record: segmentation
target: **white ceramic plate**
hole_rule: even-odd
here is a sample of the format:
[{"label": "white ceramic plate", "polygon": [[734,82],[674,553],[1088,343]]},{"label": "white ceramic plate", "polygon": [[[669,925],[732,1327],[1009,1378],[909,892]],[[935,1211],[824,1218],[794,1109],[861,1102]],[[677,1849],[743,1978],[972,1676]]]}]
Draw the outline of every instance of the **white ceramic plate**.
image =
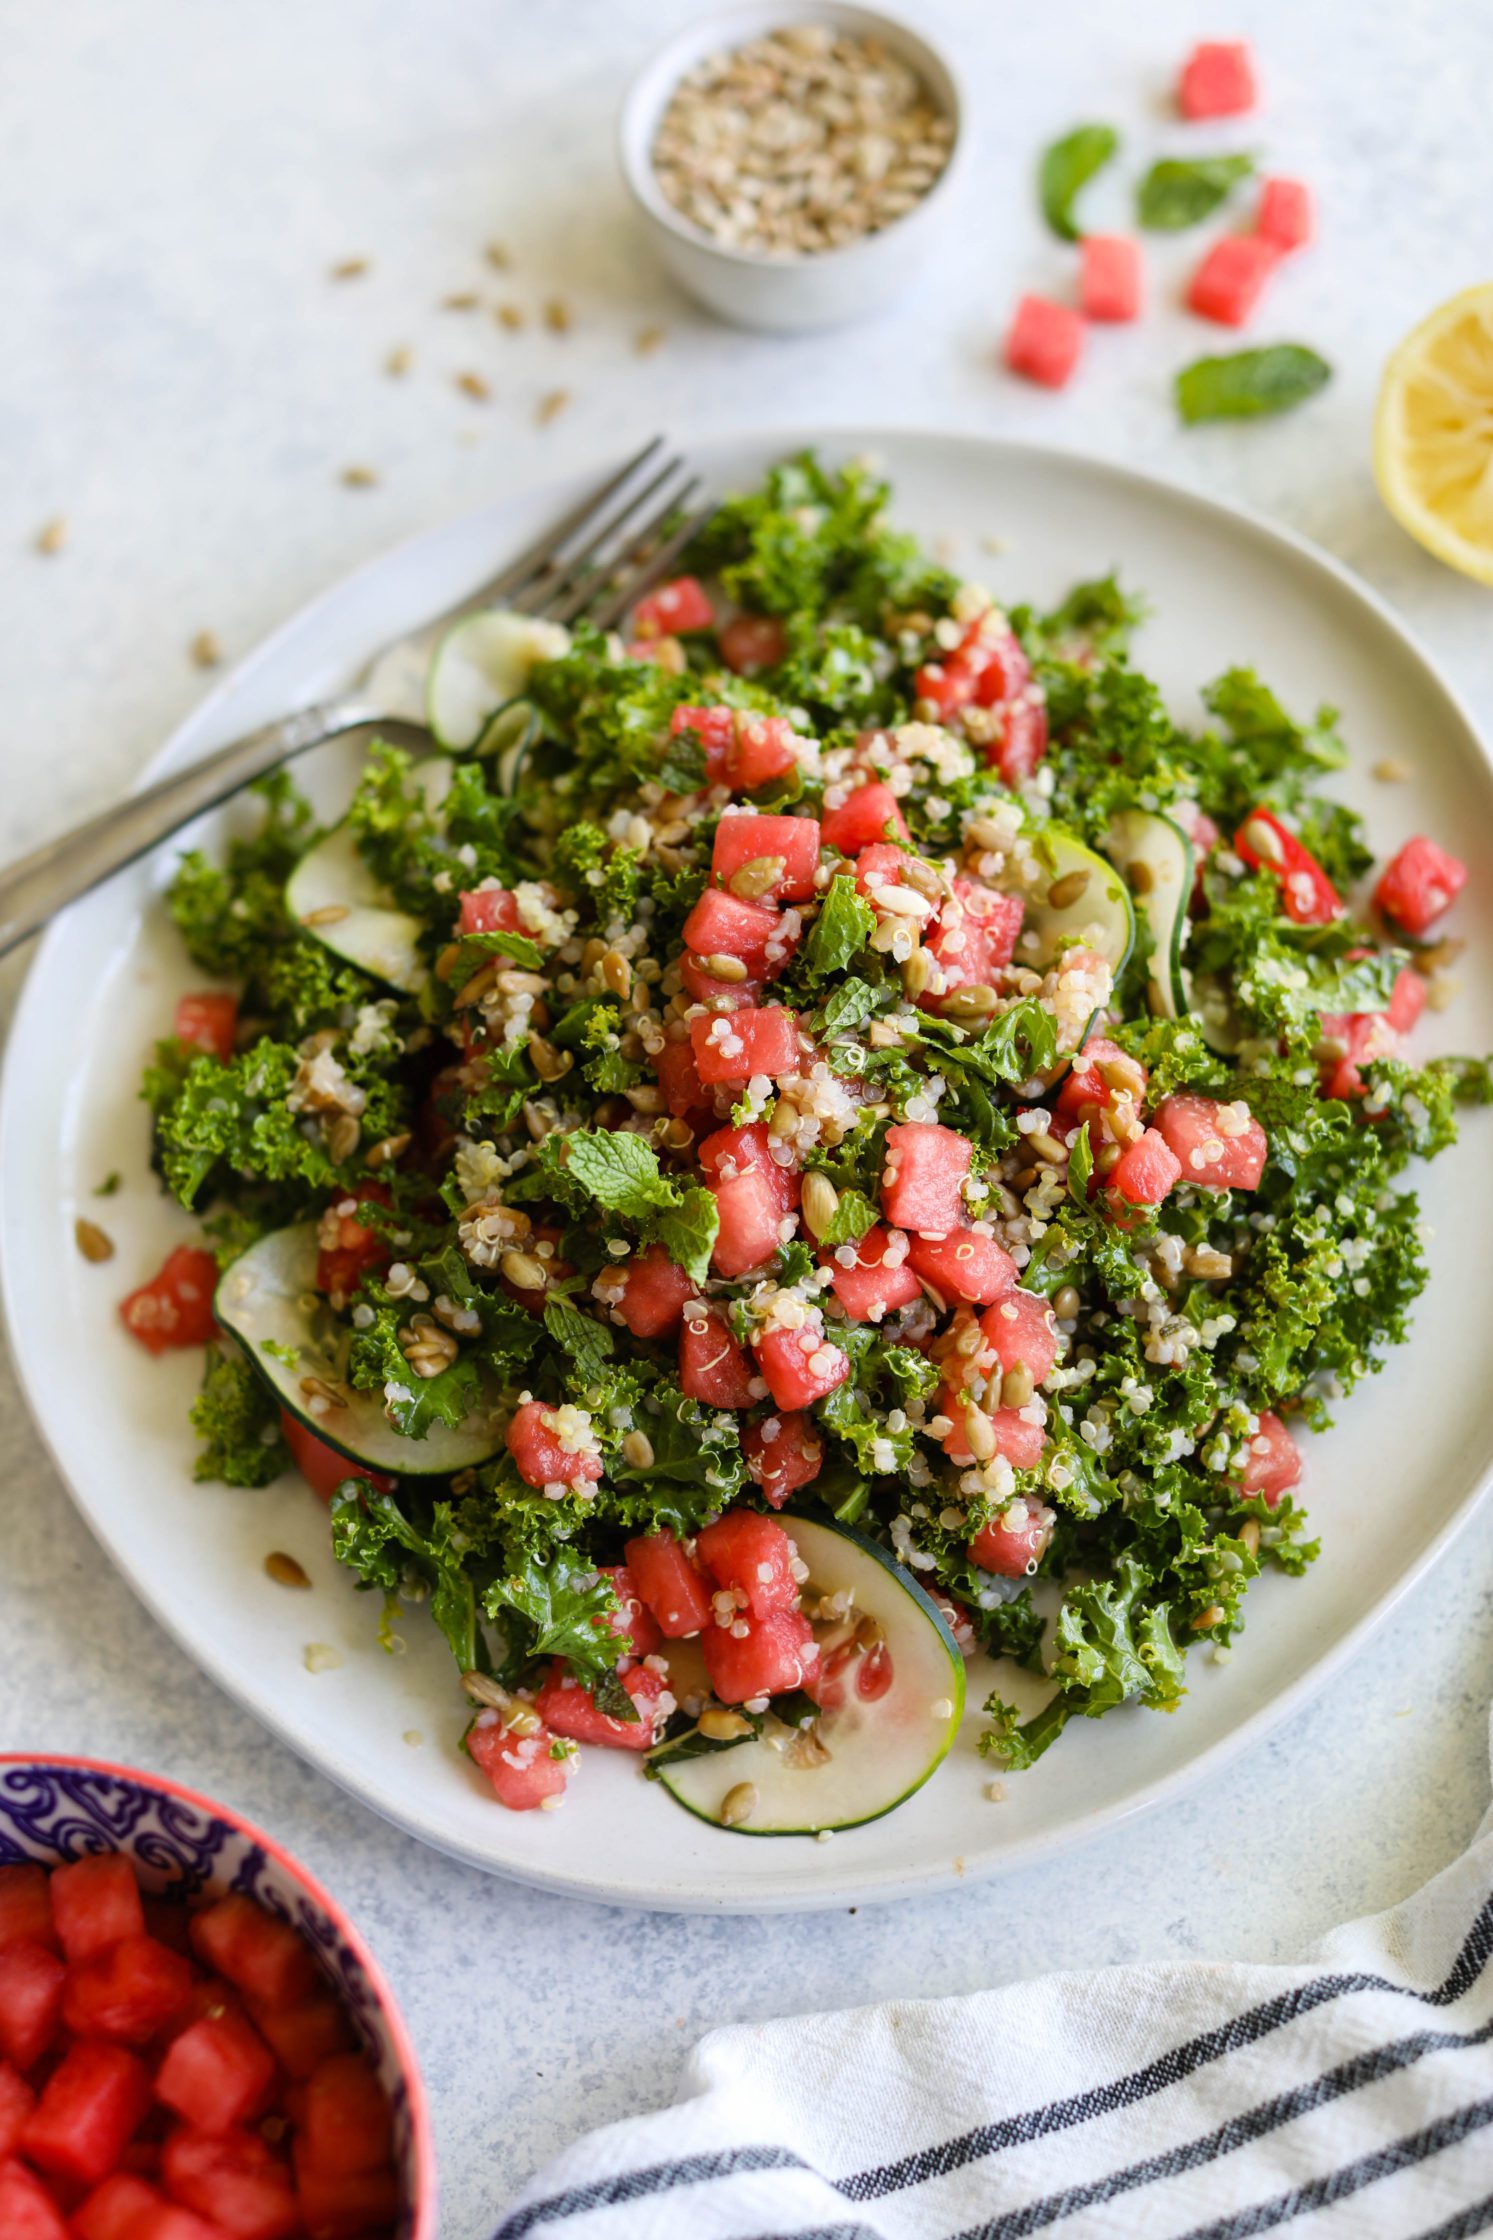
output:
[{"label": "white ceramic plate", "polygon": [[[672,1910],[805,1908],[927,1890],[1091,1837],[1257,1738],[1318,1686],[1464,1522],[1493,1464],[1485,1334],[1493,1324],[1493,1195],[1482,1184],[1489,1149],[1486,1116],[1470,1115],[1464,1142],[1423,1178],[1433,1280],[1389,1375],[1365,1385],[1309,1453],[1306,1492],[1325,1552],[1303,1582],[1267,1578],[1250,1594],[1248,1631],[1227,1665],[1189,1659],[1190,1694],[1175,1717],[1127,1712],[1071,1727],[1047,1758],[989,1802],[976,1718],[930,1785],[893,1816],[830,1841],[746,1841],[689,1819],[621,1757],[590,1751],[562,1814],[510,1815],[493,1804],[456,1748],[463,1713],[446,1650],[420,1610],[406,1617],[407,1655],[380,1651],[376,1606],[329,1557],[323,1509],[294,1476],[259,1494],[193,1484],[186,1410],[199,1372],[196,1357],[151,1361],[121,1332],[114,1305],[192,1226],[153,1186],[137,1083],[141,1060],[192,977],[160,901],[174,847],[74,908],[50,933],[35,961],[11,1039],[0,1110],[5,1299],[22,1378],[45,1437],[97,1537],[157,1616],[214,1678],[330,1777],[404,1828],[473,1865],[580,1896]],[[1153,602],[1137,653],[1184,719],[1200,715],[1195,689],[1232,663],[1254,663],[1293,708],[1336,703],[1356,760],[1344,789],[1366,813],[1377,849],[1424,829],[1474,855],[1455,929],[1469,940],[1459,1001],[1422,1036],[1427,1047],[1493,1047],[1493,772],[1468,717],[1423,654],[1379,602],[1322,554],[1261,522],[1127,470],[1033,447],[954,437],[853,431],[822,436],[828,452],[873,451],[894,479],[897,515],[1008,599],[1054,600],[1075,578],[1115,566]],[[462,593],[555,513],[571,492],[554,488],[495,506],[400,549],[335,590],[270,640],[179,730],[154,767],[179,766],[230,735],[339,686],[369,653]],[[814,437],[798,432],[701,447],[697,461],[718,489],[752,480],[770,459]],[[331,749],[302,768],[324,807],[347,795],[348,758]],[[71,1238],[77,1214],[103,1220],[119,1248],[103,1267],[83,1262]],[[309,1596],[272,1585],[261,1562],[276,1547],[298,1556],[315,1582]],[[1414,786],[1375,786],[1368,769],[1390,754],[1415,765]],[[312,1676],[302,1658],[308,1642],[332,1643],[342,1663]],[[127,1186],[102,1204],[89,1193],[115,1167]],[[231,811],[188,836],[215,845]],[[995,1676],[975,1673],[968,1693],[976,1707]]]}]

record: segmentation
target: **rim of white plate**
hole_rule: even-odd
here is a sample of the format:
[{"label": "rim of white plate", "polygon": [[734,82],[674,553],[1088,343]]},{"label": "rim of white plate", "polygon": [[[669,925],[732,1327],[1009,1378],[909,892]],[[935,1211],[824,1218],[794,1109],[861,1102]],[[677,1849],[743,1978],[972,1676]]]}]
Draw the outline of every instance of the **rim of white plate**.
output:
[{"label": "rim of white plate", "polygon": [[[603,1877],[492,1861],[416,1810],[396,1810],[372,1796],[330,1750],[295,1732],[252,1679],[199,1645],[134,1570],[67,1470],[49,1432],[15,1291],[13,1256],[0,1249],[0,1300],[21,1390],[47,1452],[90,1531],[139,1599],[191,1659],[293,1752],[379,1817],[465,1865],[559,1895],[650,1911],[755,1913],[805,1911],[933,1893],[1030,1865],[1044,1857],[1092,1844],[1117,1826],[1162,1806],[1216,1775],[1293,1716],[1348,1663],[1449,1549],[1493,1487],[1493,1462],[1471,1484],[1458,1505],[1384,1593],[1280,1693],[1168,1773],[1064,1826],[1007,1841],[998,1850],[912,1870],[891,1862],[834,1887],[792,1891],[699,1889],[687,1895],[619,1893]],[[688,455],[752,448],[774,457],[821,445],[858,455],[903,442],[955,449],[971,446],[1024,461],[1078,468],[1143,493],[1157,494],[1214,523],[1246,530],[1322,574],[1367,610],[1456,716],[1491,776],[1493,751],[1462,696],[1417,637],[1380,594],[1312,540],[1246,506],[1205,496],[1174,477],[1128,466],[1082,449],[974,431],[852,424],[719,430],[681,447]],[[364,562],[299,608],[252,649],[179,724],[138,775],[137,789],[194,758],[183,750],[187,734],[202,727],[210,737],[197,751],[211,752],[210,716],[255,667],[272,659],[283,641],[330,605],[460,520],[474,520],[500,506],[535,500],[544,489],[581,491],[606,471],[610,458],[567,477],[529,483],[401,540]],[[0,1239],[7,1230],[14,1114],[28,1044],[41,1030],[46,969],[61,921],[43,934],[28,967],[0,1068]]]}]

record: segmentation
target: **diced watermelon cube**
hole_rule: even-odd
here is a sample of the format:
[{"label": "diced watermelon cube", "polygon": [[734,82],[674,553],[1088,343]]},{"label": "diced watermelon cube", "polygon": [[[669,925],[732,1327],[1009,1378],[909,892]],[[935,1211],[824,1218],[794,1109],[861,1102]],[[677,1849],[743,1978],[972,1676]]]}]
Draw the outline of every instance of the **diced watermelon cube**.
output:
[{"label": "diced watermelon cube", "polygon": [[851,1372],[847,1355],[826,1337],[821,1317],[812,1313],[802,1328],[790,1329],[775,1326],[764,1331],[753,1341],[753,1351],[776,1406],[792,1411],[809,1407],[842,1384]]},{"label": "diced watermelon cube", "polygon": [[726,666],[739,674],[750,674],[762,669],[777,666],[786,656],[788,649],[787,632],[781,620],[773,615],[742,614],[731,621],[718,634],[719,652]]},{"label": "diced watermelon cube", "polygon": [[725,773],[729,783],[739,791],[753,792],[767,788],[797,768],[797,740],[789,722],[785,718],[764,716],[751,711],[736,711],[733,742],[727,752]]},{"label": "diced watermelon cube", "polygon": [[963,1186],[972,1162],[972,1144],[959,1133],[935,1123],[913,1122],[895,1124],[887,1130],[880,1194],[882,1211],[893,1226],[922,1235],[946,1235],[964,1224]]},{"label": "diced watermelon cube", "polygon": [[202,1345],[211,1341],[216,1330],[211,1306],[219,1272],[213,1254],[182,1245],[171,1252],[156,1275],[127,1295],[120,1303],[119,1312],[127,1331],[156,1356],[172,1348]]},{"label": "diced watermelon cube", "polygon": [[[162,2149],[161,2178],[173,2201],[214,2221],[235,2240],[293,2240],[301,2223],[290,2166],[257,2132],[236,2129],[215,2135],[184,2127],[169,2134]],[[304,2125],[309,2130],[315,2078],[308,2081]]]},{"label": "diced watermelon cube", "polygon": [[173,1026],[177,1040],[213,1056],[225,1064],[233,1057],[238,1011],[238,996],[226,992],[199,991],[181,996],[176,1005]]},{"label": "diced watermelon cube", "polygon": [[77,2240],[131,2240],[144,2213],[162,2207],[163,2197],[157,2188],[138,2176],[123,2172],[117,2172],[108,2177],[88,2196],[74,2213],[71,2229]]},{"label": "diced watermelon cube", "polygon": [[1425,979],[1412,966],[1401,967],[1397,974],[1386,1015],[1390,1026],[1397,1034],[1408,1034],[1419,1020],[1427,1002],[1427,985]]},{"label": "diced watermelon cube", "polygon": [[125,1938],[70,1969],[63,2002],[63,2023],[76,2037],[104,2039],[128,2045],[145,2046],[182,2012],[191,1991],[192,1973],[188,1960],[147,1936]]},{"label": "diced watermelon cube", "polygon": [[275,2007],[253,2006],[253,2020],[285,2073],[294,2080],[303,2080],[320,2061],[333,2052],[347,2050],[351,2043],[346,2017],[340,2001],[330,1993],[320,1993],[294,2006]]},{"label": "diced watermelon cube", "polygon": [[1183,66],[1178,87],[1178,104],[1183,116],[1192,121],[1246,113],[1255,107],[1259,95],[1252,50],[1245,41],[1202,41],[1195,46]]},{"label": "diced watermelon cube", "polygon": [[573,1752],[542,1724],[522,1734],[506,1724],[497,1709],[483,1709],[473,1719],[463,1741],[468,1754],[488,1779],[499,1804],[514,1811],[542,1808],[548,1798],[562,1796],[573,1764]]},{"label": "diced watermelon cube", "polygon": [[679,1348],[679,1381],[685,1396],[712,1408],[738,1410],[752,1406],[755,1397],[752,1372],[745,1353],[731,1329],[723,1309],[717,1304],[696,1300],[684,1317]]},{"label": "diced watermelon cube", "polygon": [[851,1321],[879,1323],[886,1315],[919,1297],[921,1289],[910,1255],[909,1240],[900,1235],[895,1239],[880,1224],[867,1231],[857,1242],[830,1249],[821,1255],[821,1264],[831,1270],[832,1288]]},{"label": "diced watermelon cube", "polygon": [[322,1979],[309,1946],[296,1929],[242,1894],[232,1894],[191,1917],[190,1941],[205,1965],[238,1987],[250,1999],[277,2007],[297,2004],[321,1989]]},{"label": "diced watermelon cube", "polygon": [[919,1278],[933,1287],[945,1301],[963,1301],[984,1305],[995,1303],[1015,1286],[1017,1273],[1013,1259],[993,1236],[963,1227],[938,1238],[911,1238],[907,1261]]},{"label": "diced watermelon cube", "polygon": [[394,1478],[370,1470],[348,1458],[327,1442],[321,1439],[288,1410],[280,1410],[281,1430],[296,1467],[310,1488],[325,1501],[330,1502],[338,1487],[349,1478],[358,1479],[383,1492],[393,1492]]},{"label": "diced watermelon cube", "polygon": [[670,718],[669,732],[670,738],[688,734],[697,739],[704,753],[706,781],[710,783],[725,782],[727,758],[734,744],[736,720],[736,711],[728,707],[702,707],[695,704],[675,707]]},{"label": "diced watermelon cube", "polygon": [[[732,896],[716,888],[707,888],[686,917],[682,934],[684,945],[698,957],[725,956],[745,965],[749,977],[761,981],[773,976],[774,967],[769,960],[769,948],[777,949],[788,936],[784,933],[780,913],[769,905]],[[786,956],[774,968],[780,970]]]},{"label": "diced watermelon cube", "polygon": [[1021,296],[1004,344],[1006,364],[1013,372],[1035,383],[1055,389],[1064,388],[1076,368],[1084,343],[1084,326],[1077,310],[1031,293]]},{"label": "diced watermelon cube", "polygon": [[771,1506],[780,1509],[793,1493],[817,1478],[823,1466],[824,1445],[811,1417],[801,1412],[776,1412],[744,1428],[741,1441],[746,1468]]},{"label": "diced watermelon cube", "polygon": [[568,1447],[562,1440],[563,1422],[556,1409],[534,1400],[520,1406],[508,1425],[504,1441],[526,1483],[540,1490],[549,1485],[572,1487],[596,1483],[602,1476],[601,1457],[587,1448]]},{"label": "diced watermelon cube", "polygon": [[1408,933],[1417,938],[1423,935],[1457,897],[1469,877],[1466,864],[1424,836],[1416,836],[1404,844],[1383,872],[1373,893],[1378,907]]},{"label": "diced watermelon cube", "polygon": [[1093,321],[1125,322],[1135,320],[1141,308],[1142,263],[1139,245],[1132,237],[1113,235],[1089,235],[1081,243],[1080,305],[1084,317]]},{"label": "diced watermelon cube", "polygon": [[647,1656],[661,1650],[663,1637],[640,1595],[635,1580],[626,1565],[599,1566],[600,1574],[609,1580],[618,1599],[619,1608],[605,1620],[592,1621],[599,1626],[603,1624],[621,1640],[629,1653],[639,1657]]},{"label": "diced watermelon cube", "polygon": [[322,2174],[351,2175],[389,2165],[393,2153],[392,2120],[388,2099],[366,2059],[358,2054],[340,2054],[324,2062],[306,2083],[298,2143],[306,2161]]},{"label": "diced watermelon cube", "polygon": [[753,899],[802,902],[813,896],[820,844],[820,825],[816,818],[765,814],[747,811],[723,814],[714,835],[711,873],[718,884],[729,889],[732,880],[750,866],[765,877],[772,872],[771,884],[759,887]]},{"label": "diced watermelon cube", "polygon": [[535,1700],[535,1708],[553,1732],[579,1742],[642,1752],[652,1747],[659,1721],[660,1701],[666,1686],[664,1676],[643,1663],[620,1675],[621,1686],[633,1702],[639,1716],[631,1723],[611,1716],[598,1709],[591,1689],[570,1675],[563,1659],[554,1659]]},{"label": "diced watermelon cube", "polygon": [[892,838],[907,841],[911,837],[897,797],[886,782],[872,779],[859,784],[840,805],[823,810],[820,828],[822,845],[854,859],[872,844]]},{"label": "diced watermelon cube", "polygon": [[1346,1015],[1320,1015],[1323,1036],[1341,1042],[1342,1054],[1324,1068],[1323,1094],[1346,1102],[1365,1094],[1366,1084],[1360,1069],[1363,1064],[1397,1055],[1401,1041],[1387,1014],[1361,1013]]},{"label": "diced watermelon cube", "polygon": [[16,2068],[0,2060],[0,2164],[12,2154],[21,2131],[35,2103],[35,2094]]},{"label": "diced watermelon cube", "polygon": [[653,1056],[652,1063],[669,1112],[676,1117],[689,1117],[710,1109],[710,1101],[695,1069],[693,1050],[687,1035],[681,1041],[669,1041]]},{"label": "diced watermelon cube", "polygon": [[1286,915],[1299,924],[1328,923],[1342,914],[1342,901],[1321,865],[1294,832],[1264,804],[1253,809],[1235,835],[1234,849],[1250,867],[1270,872],[1280,883],[1282,906]]},{"label": "diced watermelon cube", "polygon": [[[1041,1422],[1031,1420],[1021,1409],[997,1407],[984,1410],[993,1433],[997,1452],[1017,1470],[1037,1467],[1046,1444],[1046,1430]],[[946,1385],[940,1388],[939,1409],[951,1419],[952,1428],[943,1439],[944,1450],[960,1468],[967,1467],[975,1460],[968,1433],[967,1396]]]},{"label": "diced watermelon cube", "polygon": [[655,1243],[636,1258],[603,1269],[593,1283],[593,1295],[608,1312],[612,1320],[625,1326],[633,1335],[646,1341],[674,1335],[679,1330],[684,1304],[696,1294],[692,1278],[671,1260],[664,1246]]},{"label": "diced watermelon cube", "polygon": [[712,1622],[701,1636],[701,1647],[713,1690],[722,1703],[734,1704],[799,1688],[816,1671],[820,1650],[807,1620],[797,1611],[784,1611],[758,1621],[740,1616],[729,1629]]},{"label": "diced watermelon cube", "polygon": [[275,2062],[263,2040],[242,2015],[230,2012],[204,2017],[172,2040],[155,2079],[156,2097],[197,2129],[223,2131],[253,2120],[266,2106],[276,2078]]},{"label": "diced watermelon cube", "polygon": [[1146,1070],[1107,1037],[1090,1035],[1064,1078],[1055,1101],[1054,1112],[1063,1121],[1075,1124],[1086,1118],[1092,1120],[1096,1115],[1085,1113],[1084,1106],[1093,1105],[1101,1111],[1112,1110],[1120,1092],[1101,1069],[1103,1064],[1122,1067],[1121,1080],[1138,1084],[1124,1092],[1136,1104],[1143,1098],[1147,1080]]},{"label": "diced watermelon cube", "polygon": [[459,934],[464,935],[501,931],[516,932],[521,931],[516,894],[495,884],[460,892]]},{"label": "diced watermelon cube", "polygon": [[936,926],[924,944],[936,967],[929,984],[929,999],[939,998],[966,986],[989,985],[1013,958],[1025,911],[1021,897],[1000,893],[977,882],[955,875],[952,898],[944,905]]},{"label": "diced watermelon cube", "polygon": [[1315,233],[1312,190],[1302,181],[1284,177],[1271,177],[1263,180],[1255,230],[1282,253],[1289,253],[1309,243]]},{"label": "diced watermelon cube", "polygon": [[987,1309],[980,1319],[981,1330],[1003,1373],[1023,1363],[1029,1370],[1034,1384],[1040,1386],[1047,1378],[1059,1356],[1062,1344],[1046,1299],[1017,1287]]},{"label": "diced watermelon cube", "polygon": [[686,575],[665,583],[644,597],[633,610],[633,634],[640,639],[678,635],[712,628],[715,618],[714,608],[708,595],[697,578]]},{"label": "diced watermelon cube", "polygon": [[712,1257],[716,1271],[729,1281],[767,1263],[784,1240],[784,1228],[799,1199],[799,1176],[773,1158],[768,1130],[759,1122],[744,1127],[720,1129],[700,1143],[698,1156],[708,1184],[717,1199],[719,1229]]},{"label": "diced watermelon cube", "polygon": [[1002,780],[1009,788],[1016,789],[1030,779],[1044,755],[1048,742],[1048,727],[1045,703],[1030,695],[1023,695],[1006,706],[1002,712],[1002,725],[997,738],[986,746],[986,759],[997,767]]},{"label": "diced watermelon cube", "polygon": [[905,888],[910,884],[907,874],[910,863],[916,860],[909,850],[892,842],[878,841],[860,851],[854,862],[854,873],[857,889],[875,908],[884,909],[887,891]]},{"label": "diced watermelon cube", "polygon": [[1147,1127],[1138,1139],[1126,1145],[1108,1178],[1109,1187],[1129,1205],[1153,1206],[1161,1203],[1182,1175],[1181,1163],[1160,1130]]},{"label": "diced watermelon cube", "polygon": [[339,2176],[320,2172],[306,2157],[298,2140],[293,2147],[299,2205],[307,2240],[363,2240],[363,2235],[392,2225],[401,2207],[401,2192],[396,2173],[388,2169]]},{"label": "diced watermelon cube", "polygon": [[50,2077],[22,2133],[22,2152],[38,2168],[78,2185],[95,2186],[117,2166],[127,2143],[148,2114],[151,2102],[150,2075],[141,2060],[121,2046],[81,2040],[72,2045]]},{"label": "diced watermelon cube", "polygon": [[[69,2240],[69,2228],[60,2208],[43,2183],[18,2160],[0,2162],[0,2231],[6,2240]],[[90,2240],[90,2236],[82,2234],[82,2240]]]},{"label": "diced watermelon cube", "polygon": [[[734,1010],[743,1004],[757,1002],[765,981],[759,976],[749,976],[741,982],[723,982],[718,976],[719,969],[713,957],[708,970],[704,959],[684,949],[677,960],[683,992],[691,1002],[706,1005],[714,1011]],[[710,1111],[711,1099],[702,1092],[704,1110]]]},{"label": "diced watermelon cube", "polygon": [[19,1939],[0,1952],[0,2052],[21,2071],[28,2071],[51,2047],[59,2026],[65,1978],[64,1965],[51,1950],[40,1944]]},{"label": "diced watermelon cube", "polygon": [[1055,1524],[1055,1511],[1037,1500],[1018,1494],[985,1525],[970,1544],[969,1553],[973,1561],[983,1569],[1000,1576],[1019,1577],[1034,1574],[1051,1541]]},{"label": "diced watermelon cube", "polygon": [[1163,1099],[1153,1121],[1180,1163],[1183,1181],[1208,1190],[1257,1189],[1269,1151],[1265,1131],[1242,1102],[1226,1104],[1200,1096],[1182,1094]]},{"label": "diced watermelon cube", "polygon": [[693,1018],[689,1025],[697,1075],[706,1087],[746,1082],[758,1074],[776,1081],[802,1072],[806,1062],[795,1014],[780,1006],[744,1006],[729,1014]]},{"label": "diced watermelon cube", "polygon": [[712,1618],[711,1591],[701,1571],[672,1532],[660,1531],[632,1538],[625,1545],[626,1562],[642,1598],[666,1638],[683,1638],[698,1633]]},{"label": "diced watermelon cube", "polygon": [[1258,1430],[1248,1442],[1248,1456],[1238,1483],[1241,1497],[1262,1497],[1273,1508],[1281,1496],[1300,1480],[1303,1465],[1300,1452],[1279,1416],[1270,1411],[1260,1413]]},{"label": "diced watermelon cube", "polygon": [[703,1529],[697,1540],[698,1557],[721,1588],[736,1590],[751,1617],[759,1619],[798,1608],[799,1588],[793,1569],[795,1550],[787,1532],[776,1521],[751,1510],[733,1509]]},{"label": "diced watermelon cube", "polygon": [[41,1865],[18,1864],[0,1867],[0,1949],[18,1940],[55,1946],[57,1942],[50,1899],[48,1871]]},{"label": "diced watermelon cube", "polygon": [[1197,314],[1228,326],[1241,327],[1247,322],[1281,254],[1272,242],[1257,235],[1230,235],[1217,240],[1207,252],[1193,276],[1187,295],[1187,306]]}]

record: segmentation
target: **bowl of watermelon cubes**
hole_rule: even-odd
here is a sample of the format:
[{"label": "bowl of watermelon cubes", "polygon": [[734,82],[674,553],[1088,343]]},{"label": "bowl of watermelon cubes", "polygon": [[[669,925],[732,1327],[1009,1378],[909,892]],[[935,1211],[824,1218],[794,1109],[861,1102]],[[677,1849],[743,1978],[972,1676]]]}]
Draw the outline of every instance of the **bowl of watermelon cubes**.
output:
[{"label": "bowl of watermelon cubes", "polygon": [[284,1850],[234,1812],[156,1776],[75,1758],[0,1755],[0,2234],[7,2240],[435,2240],[434,2158],[421,2084],[408,2034],[372,1957],[338,1906]]}]

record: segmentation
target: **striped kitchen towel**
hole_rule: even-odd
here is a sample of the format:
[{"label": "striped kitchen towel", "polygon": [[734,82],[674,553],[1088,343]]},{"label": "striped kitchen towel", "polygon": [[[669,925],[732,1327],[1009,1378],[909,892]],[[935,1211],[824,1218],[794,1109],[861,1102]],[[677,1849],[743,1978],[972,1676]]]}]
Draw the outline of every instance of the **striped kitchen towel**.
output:
[{"label": "striped kitchen towel", "polygon": [[679,2104],[588,2136],[556,2159],[503,2221],[494,2240],[1010,2240],[1050,2232],[1059,2240],[1237,2240],[1282,2229],[1304,2240],[1459,2240],[1493,2225],[1493,1810],[1468,1852],[1412,1899],[1386,1913],[1335,1931],[1300,1965],[1176,1964],[1055,1975],[996,1992],[716,2030],[694,2051]]}]

